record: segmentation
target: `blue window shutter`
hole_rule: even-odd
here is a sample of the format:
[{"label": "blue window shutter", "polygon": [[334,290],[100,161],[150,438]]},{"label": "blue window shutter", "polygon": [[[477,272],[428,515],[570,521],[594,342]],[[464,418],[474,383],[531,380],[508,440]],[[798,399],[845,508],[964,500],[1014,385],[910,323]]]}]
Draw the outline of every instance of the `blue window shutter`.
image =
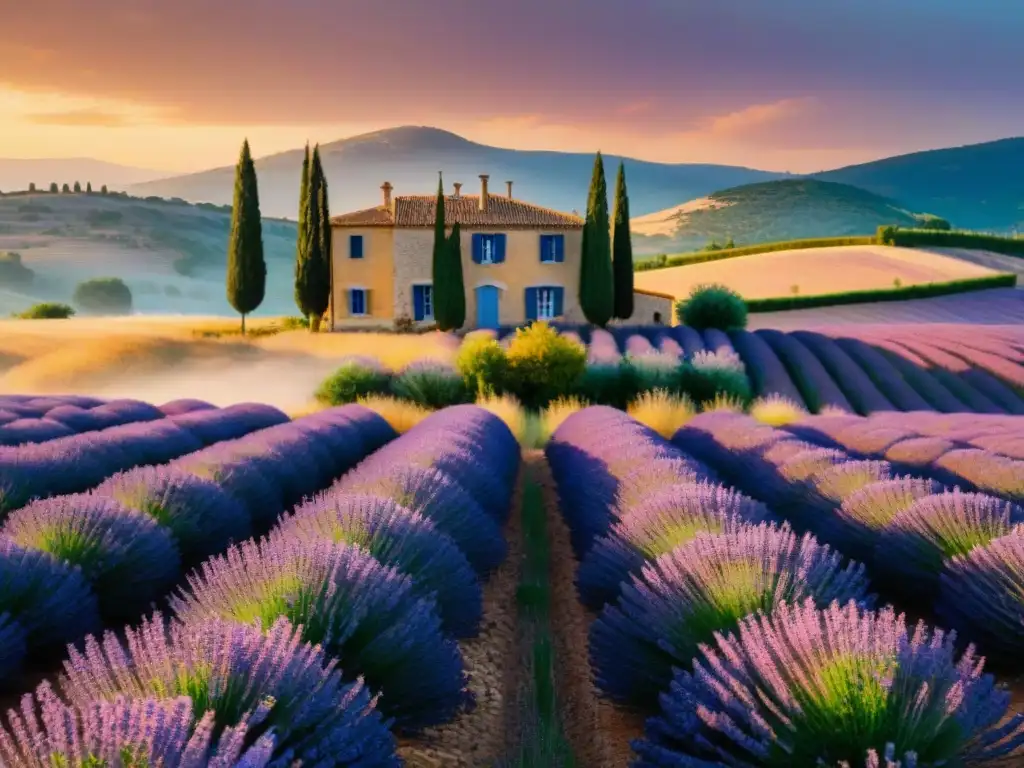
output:
[{"label": "blue window shutter", "polygon": [[543,262],[547,261],[550,245],[550,236],[541,234],[540,237],[540,261]]},{"label": "blue window shutter", "polygon": [[367,316],[371,314],[370,305],[370,301],[371,291],[367,289],[363,291],[364,312]]},{"label": "blue window shutter", "polygon": [[529,321],[536,320],[538,311],[538,288],[527,288],[525,291],[525,308],[526,320]]},{"label": "blue window shutter", "polygon": [[414,285],[413,290],[414,320],[419,321],[423,320],[425,316],[425,297],[424,286],[420,285]]},{"label": "blue window shutter", "polygon": [[555,262],[564,262],[564,235],[559,234],[554,236],[555,254]]},{"label": "blue window shutter", "polygon": [[559,317],[563,315],[564,311],[564,288],[560,287],[554,287],[553,290],[554,317]]},{"label": "blue window shutter", "polygon": [[349,306],[349,314],[353,315],[357,314],[356,290],[351,288],[348,292]]},{"label": "blue window shutter", "polygon": [[474,263],[478,264],[482,263],[482,242],[483,238],[480,233],[472,233],[472,259]]},{"label": "blue window shutter", "polygon": [[350,258],[355,259],[359,259],[363,258],[363,237],[360,235],[350,235]]},{"label": "blue window shutter", "polygon": [[506,234],[498,234],[494,236],[495,246],[495,255],[494,259],[495,263],[502,263],[505,261],[506,241]]}]

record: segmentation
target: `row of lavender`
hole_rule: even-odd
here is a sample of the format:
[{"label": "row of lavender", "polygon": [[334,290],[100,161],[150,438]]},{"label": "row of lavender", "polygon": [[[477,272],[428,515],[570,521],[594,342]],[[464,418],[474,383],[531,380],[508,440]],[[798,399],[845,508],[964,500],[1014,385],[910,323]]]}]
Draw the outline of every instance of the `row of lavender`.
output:
[{"label": "row of lavender", "polygon": [[[920,626],[914,631],[889,607],[876,610],[865,566],[843,560],[839,553],[810,533],[796,534],[790,522],[780,522],[797,504],[768,507],[712,480],[719,456],[715,451],[684,452],[693,441],[687,432],[672,446],[617,411],[590,407],[567,419],[553,436],[548,453],[580,561],[578,585],[582,601],[601,612],[591,629],[590,656],[598,687],[609,697],[650,711],[645,738],[634,743],[639,766],[938,765],[943,760],[980,763],[1001,757],[1024,741],[1024,716],[996,728],[1007,708],[1008,694],[995,688],[971,652],[957,660],[952,636]],[[707,415],[698,420],[727,423],[731,416]],[[756,476],[747,487],[759,488]]]},{"label": "row of lavender", "polygon": [[189,399],[175,400],[158,407],[135,399],[121,399],[106,401],[85,396],[67,395],[41,397],[21,395],[0,395],[0,446],[15,446],[31,443],[37,443],[127,424],[157,420],[199,410],[212,410],[216,407],[201,400]]},{"label": "row of lavender", "polygon": [[890,461],[860,457],[798,437],[786,431],[754,424],[744,415],[702,415],[680,430],[672,441],[708,461],[739,488],[772,505],[800,530],[805,530],[869,566],[874,582],[889,595],[934,615],[1003,664],[1017,669],[1020,665],[1019,650],[1024,644],[1024,508],[1002,495],[967,492],[946,486],[927,470],[904,476]]},{"label": "row of lavender", "polygon": [[449,720],[471,703],[456,637],[475,635],[481,623],[481,581],[507,554],[501,528],[507,517],[518,470],[518,444],[502,422],[485,411],[470,406],[440,411],[376,452],[320,494],[301,503],[264,539],[248,541],[204,563],[170,601],[171,619],[156,615],[126,634],[126,645],[114,634],[86,639],[84,650],[74,652],[56,686],[43,685],[0,734],[0,763],[51,767],[54,753],[74,761],[87,752],[115,766],[125,743],[132,744],[137,764],[177,766],[399,766],[392,729],[406,733]]},{"label": "row of lavender", "polygon": [[33,657],[43,661],[58,650],[106,624],[137,620],[151,605],[165,597],[191,567],[203,559],[270,527],[288,507],[325,486],[369,453],[395,436],[385,421],[366,408],[350,406],[255,430],[238,439],[219,442],[160,466],[146,464],[114,474],[87,493],[73,493],[36,500],[9,513],[0,527],[0,610],[4,631],[0,649],[0,681],[9,683],[30,649]]},{"label": "row of lavender", "polygon": [[885,459],[901,472],[928,477],[946,484],[992,494],[1024,505],[1024,418],[1012,416],[913,413],[903,414],[879,413],[866,418],[851,416],[811,416],[784,428],[793,435],[822,446],[841,449],[856,457]]}]

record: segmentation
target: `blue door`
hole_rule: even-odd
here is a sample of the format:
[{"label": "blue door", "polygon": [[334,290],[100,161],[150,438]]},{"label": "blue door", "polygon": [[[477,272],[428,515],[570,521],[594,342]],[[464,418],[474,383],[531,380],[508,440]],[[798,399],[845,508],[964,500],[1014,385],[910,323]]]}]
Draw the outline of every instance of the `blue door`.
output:
[{"label": "blue door", "polygon": [[497,329],[499,324],[499,288],[492,285],[487,285],[476,288],[477,318],[477,328]]}]

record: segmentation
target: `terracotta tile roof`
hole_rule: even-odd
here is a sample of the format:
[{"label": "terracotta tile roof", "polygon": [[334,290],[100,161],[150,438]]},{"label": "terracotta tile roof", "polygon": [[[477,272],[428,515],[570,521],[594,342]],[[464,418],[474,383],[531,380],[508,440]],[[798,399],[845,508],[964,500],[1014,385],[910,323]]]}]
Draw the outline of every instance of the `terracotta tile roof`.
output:
[{"label": "terracotta tile roof", "polygon": [[[583,218],[502,196],[489,195],[487,212],[479,211],[479,195],[461,195],[445,197],[446,224],[450,225],[458,222],[462,227],[473,228],[500,227],[506,229],[582,229]],[[385,226],[410,227],[434,227],[436,212],[436,195],[398,196],[393,199],[393,211],[381,206],[338,215],[331,219],[332,225],[348,227]]]}]

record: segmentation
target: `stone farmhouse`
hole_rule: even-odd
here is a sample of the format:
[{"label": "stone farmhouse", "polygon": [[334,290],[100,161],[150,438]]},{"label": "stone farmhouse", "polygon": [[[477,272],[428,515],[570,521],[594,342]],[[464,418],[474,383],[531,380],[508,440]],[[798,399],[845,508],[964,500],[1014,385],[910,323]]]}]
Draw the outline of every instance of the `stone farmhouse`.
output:
[{"label": "stone farmhouse", "polygon": [[[538,319],[572,323],[585,322],[577,301],[584,220],[578,216],[545,208],[513,198],[511,180],[504,196],[490,193],[487,175],[480,175],[480,194],[464,195],[459,182],[445,198],[446,225],[460,224],[466,304],[466,328],[483,328],[517,325]],[[391,328],[397,320],[407,319],[426,326],[433,320],[432,255],[437,195],[393,195],[392,184],[384,181],[382,205],[332,217],[332,311],[335,330],[358,328]],[[633,323],[671,322],[671,297],[637,290]]]}]

